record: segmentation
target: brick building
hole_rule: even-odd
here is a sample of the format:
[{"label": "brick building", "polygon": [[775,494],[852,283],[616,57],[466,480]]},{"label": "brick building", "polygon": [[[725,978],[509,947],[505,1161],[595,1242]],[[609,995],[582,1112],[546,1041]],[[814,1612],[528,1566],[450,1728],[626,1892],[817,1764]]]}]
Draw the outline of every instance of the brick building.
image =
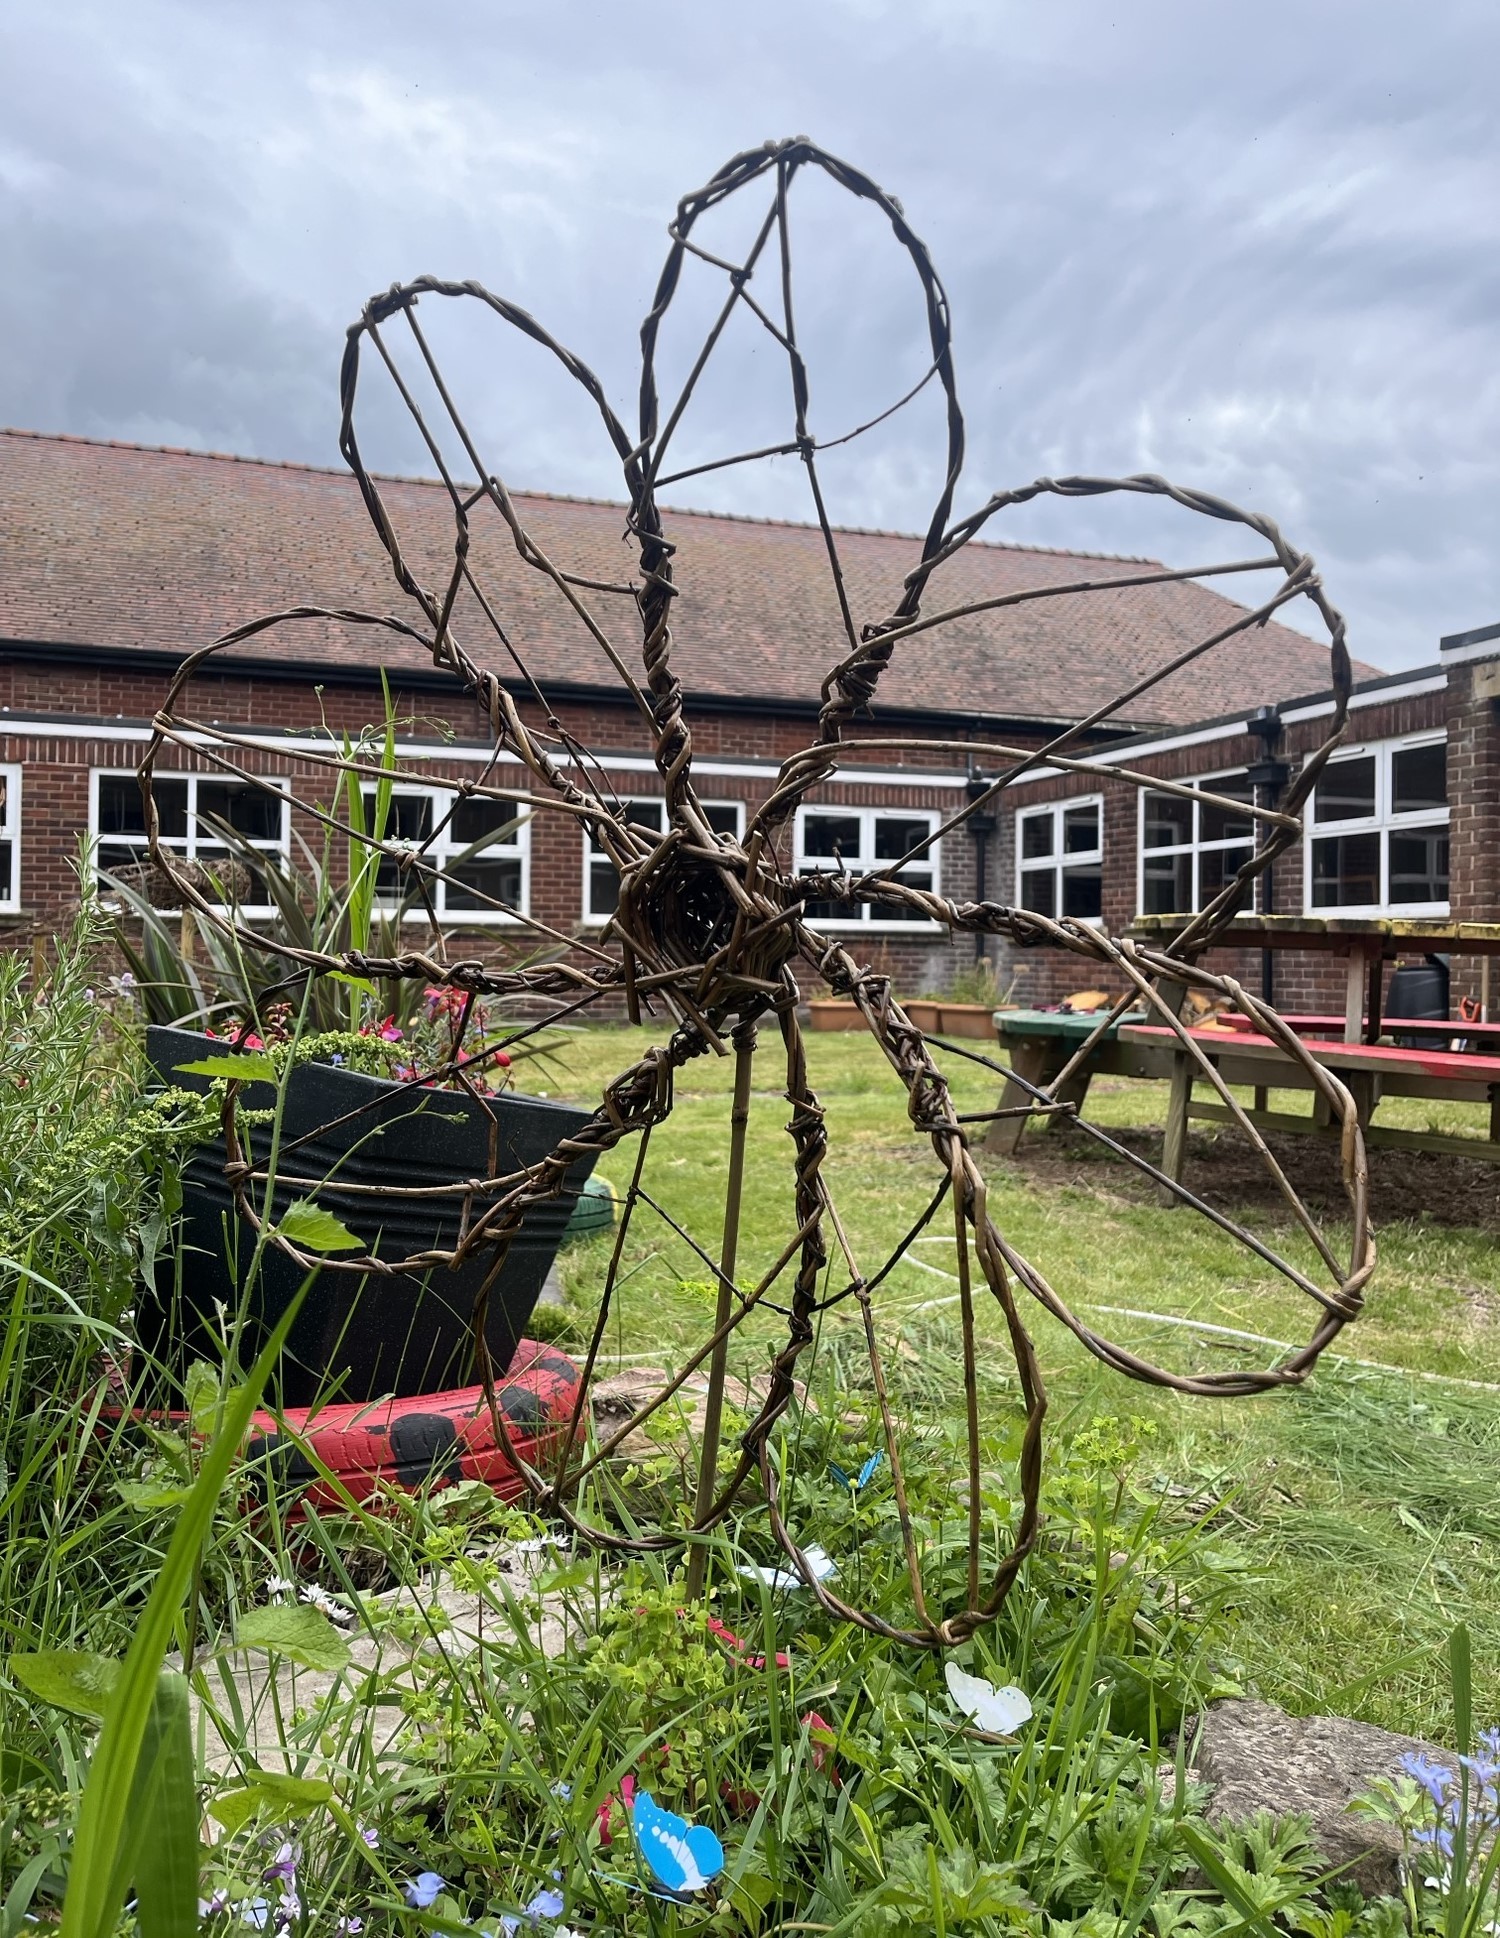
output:
[{"label": "brick building", "polygon": [[[188,653],[259,614],[297,606],[400,612],[404,604],[353,481],[341,471],[0,431],[0,941],[52,930],[77,894],[71,863],[86,830],[106,863],[128,861],[143,841],[133,773],[169,677]],[[1084,598],[985,612],[902,642],[859,737],[892,748],[862,752],[796,816],[791,864],[886,860],[964,801],[984,741],[1035,747],[1242,610],[1197,583],[1127,585],[1150,563],[974,542],[946,567],[945,603],[1086,579],[1102,588]],[[674,665],[686,688],[699,794],[733,828],[768,794],[779,762],[811,738],[822,679],[843,649],[842,628],[817,528],[675,511]],[[1384,680],[1364,667],[1353,727],[1376,749],[1368,814],[1345,816],[1335,892],[1415,893],[1413,830],[1427,828],[1423,907],[1494,911],[1500,764],[1489,685],[1500,628],[1445,643],[1440,667]],[[380,721],[382,667],[393,689],[404,759],[422,776],[474,774],[492,755],[478,711],[415,643],[318,617],[263,632],[225,651],[193,683],[181,712],[255,738],[243,764],[318,799],[310,752]],[[1239,831],[1170,824],[1129,788],[1042,775],[1015,791],[994,829],[945,837],[930,864],[943,894],[1034,899],[1117,926],[1232,859]],[[1271,623],[1214,652],[1211,686],[1189,672],[1157,686],[1088,749],[1172,776],[1245,771],[1254,760],[1295,760],[1327,715],[1325,650],[1299,633]],[[660,788],[640,720],[603,655],[499,529],[475,536],[485,582],[503,588],[507,631],[554,714],[597,756],[610,784],[648,820],[660,812]],[[487,895],[567,933],[586,933],[612,906],[613,877],[575,824],[545,813],[444,877],[438,909],[454,938],[481,933],[492,951],[515,919],[484,904]],[[157,786],[165,834],[185,855],[213,855],[213,818],[228,819],[272,855],[292,852],[299,830],[290,807],[228,781],[188,750]],[[515,500],[528,530],[559,567],[607,587],[629,579],[633,560],[620,505],[531,495]],[[942,988],[974,948],[922,923],[869,919],[841,924],[910,991]],[[856,621],[889,613],[918,549],[909,536],[851,530],[838,543]],[[395,479],[380,486],[419,576],[438,581],[453,549],[448,498],[438,484]],[[1077,969],[1034,953],[1015,964],[1023,995],[1043,1000]],[[417,781],[398,801],[396,833],[422,838],[434,806]],[[613,619],[626,661],[637,657],[634,605],[605,593],[596,603]],[[1278,908],[1315,889],[1283,861],[1274,888]],[[517,668],[506,681],[531,726],[546,713]],[[480,651],[478,613],[459,602],[456,632]],[[1319,895],[1333,865],[1314,840]],[[1343,769],[1358,808],[1368,773]],[[452,857],[484,829],[455,829]],[[1396,805],[1425,786],[1419,817]],[[1208,690],[1222,717],[1201,721]]]},{"label": "brick building", "polygon": [[[1265,914],[1357,917],[1378,915],[1495,922],[1500,908],[1500,624],[1442,639],[1437,664],[1357,684],[1344,739],[1304,810],[1306,836],[1261,879],[1257,909]],[[1161,915],[1198,910],[1251,853],[1254,825],[1246,818],[1119,782],[1040,771],[1011,792],[1000,864],[1014,900],[1029,907],[1095,916],[1116,932],[1140,913]],[[1326,691],[1285,698],[1267,693],[1262,705],[1159,734],[1138,735],[1092,753],[1097,762],[1204,786],[1232,799],[1274,806],[1291,775],[1326,737],[1333,701]],[[1287,952],[1219,951],[1205,965],[1234,975],[1287,1011],[1342,1012],[1345,966],[1335,957]],[[1063,994],[1077,967],[1038,954],[1015,963],[1027,1000],[1044,1001]],[[1452,996],[1477,993],[1482,968],[1471,959],[1454,958]]]}]

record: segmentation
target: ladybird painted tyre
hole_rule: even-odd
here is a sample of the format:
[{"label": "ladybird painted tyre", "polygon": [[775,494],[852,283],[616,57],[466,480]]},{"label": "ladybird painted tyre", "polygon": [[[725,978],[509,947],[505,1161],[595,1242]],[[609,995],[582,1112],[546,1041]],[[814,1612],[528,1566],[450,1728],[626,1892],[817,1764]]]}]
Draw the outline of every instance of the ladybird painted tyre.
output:
[{"label": "ladybird painted tyre", "polygon": [[[524,1483],[497,1436],[481,1385],[425,1395],[255,1414],[245,1456],[254,1473],[274,1472],[281,1490],[298,1492],[301,1505],[336,1510],[350,1499],[364,1503],[384,1484],[413,1490],[473,1479],[488,1483],[503,1500],[516,1499],[524,1490]],[[534,1462],[571,1416],[581,1376],[571,1360],[543,1342],[522,1339],[496,1395],[509,1437],[522,1458]]]}]

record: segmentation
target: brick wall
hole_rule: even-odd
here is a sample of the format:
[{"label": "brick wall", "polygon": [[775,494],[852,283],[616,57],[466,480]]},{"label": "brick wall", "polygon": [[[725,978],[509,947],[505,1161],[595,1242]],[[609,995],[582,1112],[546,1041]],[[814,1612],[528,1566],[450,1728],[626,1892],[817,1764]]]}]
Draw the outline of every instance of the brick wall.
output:
[{"label": "brick wall", "polygon": [[[0,759],[23,767],[22,914],[0,915],[0,945],[18,946],[54,931],[76,901],[75,857],[88,822],[91,769],[135,769],[143,750],[143,731],[166,691],[165,672],[128,665],[59,665],[10,660],[0,664]],[[242,668],[200,674],[178,700],[177,716],[234,731],[358,734],[383,718],[379,685],[310,687],[308,681]],[[877,744],[849,756],[857,769],[902,769],[901,784],[837,780],[815,797],[831,804],[952,811],[963,804],[963,754],[934,741],[972,739],[974,728],[939,724],[918,737],[902,723],[861,722],[856,737]],[[815,723],[802,712],[694,707],[689,719],[698,758],[756,765],[753,775],[699,775],[701,797],[743,801],[747,819],[771,792],[777,763],[810,742]],[[886,969],[907,994],[940,991],[974,959],[974,939],[873,924],[838,935],[858,961]],[[581,925],[584,835],[572,817],[542,812],[534,816],[530,837],[530,910],[537,919],[568,934]],[[650,758],[649,733],[632,704],[570,697],[556,708],[565,729],[595,753],[620,796],[659,794],[658,776],[615,763]],[[392,694],[404,742],[489,744],[480,710],[451,687],[432,692],[408,687]],[[291,752],[245,748],[234,755],[246,772],[286,775],[302,800],[328,802],[333,775]],[[943,841],[939,888],[959,900],[973,896],[976,880],[975,841],[966,829]],[[519,940],[517,933],[489,924],[465,930],[455,923],[444,929],[449,952],[498,956]],[[476,763],[443,756],[439,745],[412,778],[473,775]],[[210,772],[213,764],[188,748],[175,748],[158,763],[160,772]],[[293,813],[293,829],[317,852],[325,835],[314,818]],[[546,732],[544,711],[529,697],[519,703],[530,729]],[[25,714],[49,715],[53,730],[43,721],[22,730]],[[70,717],[87,733],[57,731]]]}]

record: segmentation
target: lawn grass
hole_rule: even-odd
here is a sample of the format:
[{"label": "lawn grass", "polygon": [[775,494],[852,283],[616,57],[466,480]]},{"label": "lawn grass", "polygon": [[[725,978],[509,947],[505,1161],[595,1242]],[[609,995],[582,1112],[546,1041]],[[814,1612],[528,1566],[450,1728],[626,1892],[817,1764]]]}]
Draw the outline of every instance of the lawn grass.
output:
[{"label": "lawn grass", "polygon": [[[1473,1630],[1480,1710],[1500,1716],[1500,1389],[1500,1286],[1493,1236],[1480,1225],[1381,1219],[1382,1152],[1371,1159],[1382,1260],[1366,1312],[1304,1390],[1239,1401],[1195,1400],[1119,1378],[1036,1306],[1028,1314],[1051,1395],[1054,1438],[1100,1413],[1133,1414],[1153,1423],[1162,1485],[1229,1502],[1229,1523],[1251,1564],[1234,1641],[1246,1685],[1295,1709],[1331,1708],[1440,1738],[1450,1729],[1440,1642],[1460,1618]],[[1295,1289],[1199,1216],[1160,1206],[1128,1168],[1077,1142],[1032,1133],[1018,1159],[985,1158],[992,1216],[1089,1325],[1184,1372],[1268,1360],[1267,1348],[1168,1322],[1185,1320],[1291,1341],[1307,1336],[1314,1310]],[[869,1273],[920,1214],[938,1181],[930,1146],[911,1131],[900,1086],[866,1037],[832,1034],[809,1038],[811,1080],[826,1109],[831,1148],[825,1171],[861,1268]],[[713,1293],[706,1264],[665,1222],[642,1209],[624,1246],[624,1283],[606,1343],[613,1364],[676,1366],[710,1331]],[[718,1250],[727,1157],[731,1060],[703,1057],[680,1074],[673,1116],[654,1134],[644,1182],[653,1197],[712,1257]],[[756,1061],[738,1278],[750,1285],[775,1261],[793,1228],[791,1152],[777,1038],[766,1034]],[[877,1309],[893,1350],[925,1374],[933,1402],[951,1411],[957,1329],[951,1241],[924,1240],[879,1291]],[[623,1026],[575,1035],[553,1092],[588,1102],[653,1039]],[[1162,1120],[1165,1086],[1100,1081],[1089,1115],[1131,1133]],[[999,1442],[1016,1416],[1013,1377],[998,1315],[985,1323],[986,1395]],[[610,1240],[575,1246],[563,1259],[569,1299],[580,1325],[595,1311]],[[735,1334],[730,1367],[745,1378],[762,1372],[783,1328],[774,1313],[757,1314]],[[1223,1205],[1301,1263],[1311,1251],[1268,1197]],[[1483,1134],[1477,1112],[1462,1106],[1393,1101],[1381,1120]],[[960,1111],[992,1107],[996,1079],[951,1055],[942,1059]],[[1191,1186],[1211,1193],[1226,1134],[1194,1131]],[[828,1320],[816,1351],[859,1356],[843,1315]],[[601,1167],[622,1188],[635,1158],[630,1145]],[[1300,1142],[1290,1150],[1299,1177],[1327,1160]]]}]

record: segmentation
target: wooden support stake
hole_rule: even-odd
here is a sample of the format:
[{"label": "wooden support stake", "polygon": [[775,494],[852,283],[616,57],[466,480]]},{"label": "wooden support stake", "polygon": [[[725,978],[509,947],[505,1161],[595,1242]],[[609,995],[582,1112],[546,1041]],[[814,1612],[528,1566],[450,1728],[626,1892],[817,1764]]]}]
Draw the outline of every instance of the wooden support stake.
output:
[{"label": "wooden support stake", "polygon": [[[736,1062],[730,1126],[730,1149],[715,1325],[719,1337],[710,1360],[694,1515],[695,1524],[706,1517],[715,1499],[729,1339],[728,1322],[732,1316],[753,1063],[756,1036],[754,1024],[740,1024],[734,1032]],[[708,1549],[699,1543],[690,1550],[686,1593],[691,1601],[703,1596]]]},{"label": "wooden support stake", "polygon": [[[1185,1163],[1189,1110],[1193,1084],[1194,1068],[1192,1059],[1185,1051],[1174,1054],[1161,1171],[1176,1184],[1181,1182]],[[1174,1206],[1180,1201],[1164,1187],[1160,1194],[1163,1205]]]}]

